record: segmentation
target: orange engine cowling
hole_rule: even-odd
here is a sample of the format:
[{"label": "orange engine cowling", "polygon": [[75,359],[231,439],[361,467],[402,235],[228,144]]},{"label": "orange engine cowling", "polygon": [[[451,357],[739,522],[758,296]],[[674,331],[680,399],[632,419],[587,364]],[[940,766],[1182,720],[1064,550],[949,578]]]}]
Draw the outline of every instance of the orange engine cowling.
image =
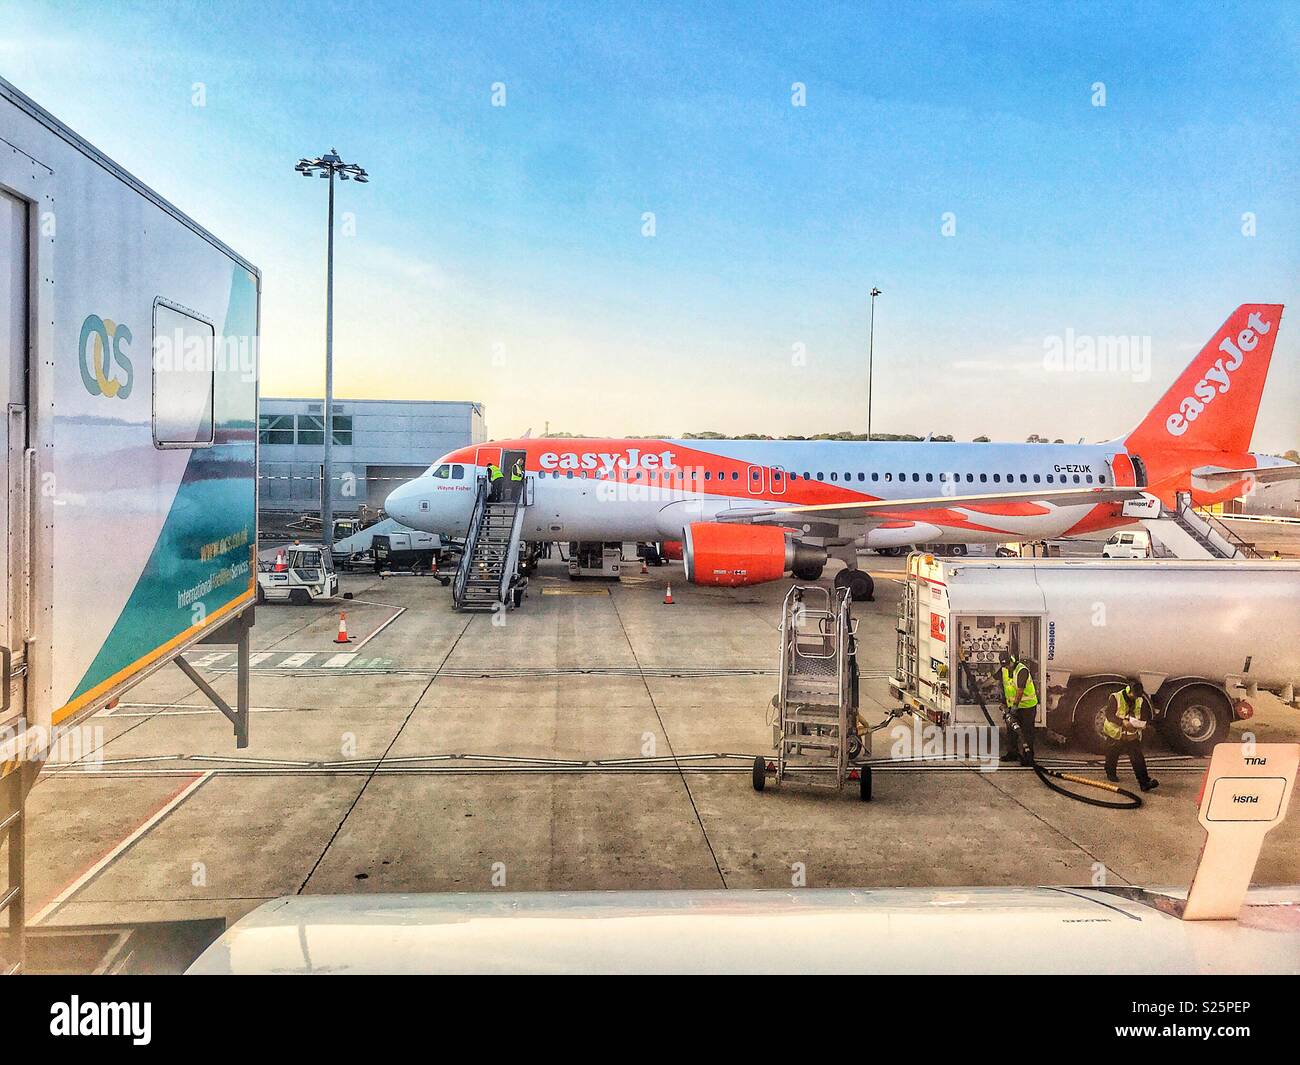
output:
[{"label": "orange engine cowling", "polygon": [[681,561],[683,558],[683,542],[679,540],[670,540],[661,542],[660,547],[661,554],[664,559],[671,561]]},{"label": "orange engine cowling", "polygon": [[683,556],[686,578],[694,584],[733,587],[779,580],[795,565],[815,557],[824,559],[825,551],[802,546],[788,540],[783,530],[775,527],[703,522],[686,527]]}]

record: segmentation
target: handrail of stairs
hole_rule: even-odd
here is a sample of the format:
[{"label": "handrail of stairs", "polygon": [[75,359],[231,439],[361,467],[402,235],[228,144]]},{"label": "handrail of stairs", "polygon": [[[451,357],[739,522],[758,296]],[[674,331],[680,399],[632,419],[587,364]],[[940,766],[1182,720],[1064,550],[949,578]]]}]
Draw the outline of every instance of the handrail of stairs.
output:
[{"label": "handrail of stairs", "polygon": [[498,597],[500,602],[507,603],[517,573],[519,555],[522,545],[522,526],[525,516],[525,510],[531,504],[533,486],[531,477],[525,477],[518,496],[515,501],[515,509],[513,515],[510,545],[502,570]]},{"label": "handrail of stairs", "polygon": [[[1207,546],[1215,553],[1227,552],[1226,557],[1238,556],[1257,559],[1262,557],[1251,544],[1243,540],[1221,521],[1205,510],[1199,510],[1193,507],[1190,493],[1180,492],[1176,498],[1176,513],[1197,537],[1207,542]],[[1202,528],[1195,527],[1198,521]]]},{"label": "handrail of stairs", "polygon": [[1250,542],[1244,540],[1225,523],[1207,511],[1197,509],[1196,514],[1218,535],[1231,544],[1245,557],[1257,559],[1264,557]]},{"label": "handrail of stairs", "polygon": [[477,490],[475,502],[468,527],[464,547],[453,586],[453,606],[460,607],[470,571],[488,494],[488,481],[486,477],[480,476],[477,483]]}]

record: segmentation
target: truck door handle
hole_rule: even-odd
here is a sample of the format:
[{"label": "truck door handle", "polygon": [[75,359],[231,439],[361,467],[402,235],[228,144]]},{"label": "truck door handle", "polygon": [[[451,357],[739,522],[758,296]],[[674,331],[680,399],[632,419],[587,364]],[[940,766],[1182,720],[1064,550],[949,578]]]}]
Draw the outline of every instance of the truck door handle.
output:
[{"label": "truck door handle", "polygon": [[0,646],[0,685],[2,685],[2,697],[0,697],[0,712],[9,711],[11,704],[11,692],[12,650],[7,646]]}]

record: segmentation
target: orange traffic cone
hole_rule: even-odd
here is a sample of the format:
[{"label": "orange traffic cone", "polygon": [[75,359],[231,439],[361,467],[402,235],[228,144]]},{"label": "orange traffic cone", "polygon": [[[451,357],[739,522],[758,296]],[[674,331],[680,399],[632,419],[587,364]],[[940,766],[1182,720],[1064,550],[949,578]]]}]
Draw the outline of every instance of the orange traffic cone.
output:
[{"label": "orange traffic cone", "polygon": [[337,635],[334,641],[337,644],[345,644],[351,641],[347,632],[346,613],[341,610],[339,618],[339,627]]},{"label": "orange traffic cone", "polygon": [[285,550],[281,547],[277,553],[274,564],[274,572],[285,572],[287,569]]},{"label": "orange traffic cone", "polygon": [[665,595],[663,601],[664,605],[673,605],[673,600],[671,588],[671,584],[669,584],[666,589]]}]

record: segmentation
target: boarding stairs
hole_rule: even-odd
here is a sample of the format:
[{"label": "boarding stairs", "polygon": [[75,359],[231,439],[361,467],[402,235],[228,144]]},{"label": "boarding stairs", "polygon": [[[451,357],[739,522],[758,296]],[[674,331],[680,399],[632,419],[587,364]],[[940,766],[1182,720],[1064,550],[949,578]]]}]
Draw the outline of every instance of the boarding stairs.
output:
[{"label": "boarding stairs", "polygon": [[528,579],[519,574],[521,539],[527,507],[531,501],[532,479],[527,477],[521,482],[502,481],[502,499],[493,499],[490,484],[486,477],[480,477],[467,539],[453,585],[453,606],[458,611],[490,612],[520,605]]},{"label": "boarding stairs", "polygon": [[1144,523],[1157,544],[1154,550],[1166,556],[1184,559],[1241,559],[1261,557],[1251,544],[1241,539],[1225,524],[1207,513],[1193,508],[1190,493],[1178,493],[1174,509],[1163,507],[1159,518]]},{"label": "boarding stairs", "polygon": [[852,677],[854,624],[851,619],[851,598],[847,590],[794,586],[787,594],[783,603],[781,668],[773,739],[777,750],[774,776],[778,785],[789,781],[838,790],[849,777],[849,733],[857,725]]}]

